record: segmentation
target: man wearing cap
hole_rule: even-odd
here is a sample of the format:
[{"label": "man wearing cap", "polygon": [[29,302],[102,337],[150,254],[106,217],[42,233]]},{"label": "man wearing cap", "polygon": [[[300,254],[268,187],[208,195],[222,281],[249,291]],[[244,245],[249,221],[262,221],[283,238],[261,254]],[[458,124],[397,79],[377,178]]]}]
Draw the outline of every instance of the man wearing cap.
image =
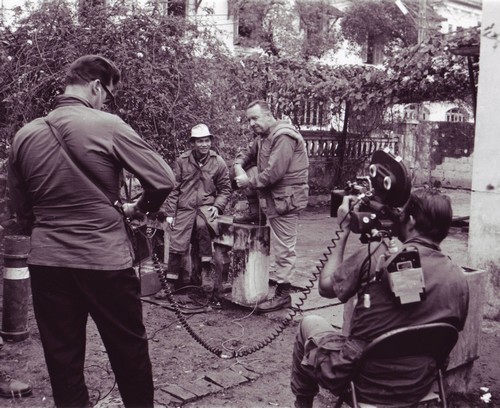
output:
[{"label": "man wearing cap", "polygon": [[[9,191],[20,223],[31,236],[31,245],[28,260],[34,311],[44,352],[56,407],[87,407],[91,404],[84,374],[87,321],[90,315],[97,326],[107,353],[125,407],[154,407],[154,385],[140,298],[140,283],[132,264],[134,255],[124,218],[144,217],[145,213],[157,211],[175,184],[174,174],[167,164],[133,129],[117,116],[100,109],[114,100],[113,92],[122,77],[114,62],[98,55],[86,55],[73,62],[67,71],[65,92],[57,98],[56,107],[44,118],[35,119],[16,132],[9,155],[8,172]],[[140,180],[143,192],[140,198],[119,208],[120,178],[125,168]]]},{"label": "man wearing cap", "polygon": [[[166,201],[166,219],[171,229],[168,268],[168,275],[178,276],[175,286],[179,288],[189,283],[182,273],[181,266],[183,254],[188,250],[190,242],[194,243],[197,247],[201,263],[201,280],[196,276],[192,276],[193,284],[197,285],[201,283],[205,292],[212,295],[214,290],[214,275],[212,263],[212,241],[213,232],[211,225],[223,211],[232,192],[228,168],[223,158],[212,149],[213,136],[205,124],[198,124],[191,129],[190,141],[192,148],[182,154],[175,162],[174,169],[176,180],[176,186]],[[160,300],[167,297],[163,289],[155,297]]]}]

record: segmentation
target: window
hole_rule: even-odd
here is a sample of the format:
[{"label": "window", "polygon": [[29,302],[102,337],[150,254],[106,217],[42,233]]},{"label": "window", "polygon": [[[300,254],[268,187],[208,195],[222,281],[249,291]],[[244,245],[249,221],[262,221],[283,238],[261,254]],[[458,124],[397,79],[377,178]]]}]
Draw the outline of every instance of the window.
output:
[{"label": "window", "polygon": [[429,109],[425,107],[421,107],[420,112],[419,118],[421,121],[425,121],[429,120],[430,113]]},{"label": "window", "polygon": [[311,100],[306,100],[302,105],[296,114],[296,116],[300,125],[311,126],[317,126],[321,127],[326,124],[327,114],[327,106],[322,102]]},{"label": "window", "polygon": [[462,109],[458,108],[452,108],[446,112],[446,121],[449,122],[464,122],[468,120],[468,116],[466,112]]},{"label": "window", "polygon": [[410,104],[406,106],[404,110],[404,115],[403,117],[405,121],[410,121],[417,120],[418,109],[417,105],[414,104]]},{"label": "window", "polygon": [[430,113],[429,109],[423,106],[420,106],[416,104],[410,104],[405,107],[404,111],[404,115],[403,117],[405,121],[425,121],[429,119]]},{"label": "window", "polygon": [[168,14],[169,15],[180,17],[185,17],[186,15],[186,0],[168,0],[167,8]]},{"label": "window", "polygon": [[106,0],[80,0],[79,3],[79,7],[80,11],[87,10],[94,7],[104,7],[108,4]]},{"label": "window", "polygon": [[363,61],[367,64],[371,64],[375,65],[383,63],[384,55],[383,45],[374,42],[373,39],[369,38],[362,48],[362,57]]}]

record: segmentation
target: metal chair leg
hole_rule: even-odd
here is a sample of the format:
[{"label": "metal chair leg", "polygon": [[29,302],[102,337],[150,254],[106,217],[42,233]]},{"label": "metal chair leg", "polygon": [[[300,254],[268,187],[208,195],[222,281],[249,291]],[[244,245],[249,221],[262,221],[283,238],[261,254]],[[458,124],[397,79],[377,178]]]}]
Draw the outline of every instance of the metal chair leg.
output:
[{"label": "metal chair leg", "polygon": [[442,408],[447,408],[447,404],[445,392],[444,387],[444,383],[443,378],[442,371],[440,368],[438,371],[438,379],[439,395],[441,400],[441,404]]},{"label": "metal chair leg", "polygon": [[357,398],[355,390],[355,385],[353,381],[350,382],[351,392],[352,406],[353,408],[357,408],[358,406]]}]

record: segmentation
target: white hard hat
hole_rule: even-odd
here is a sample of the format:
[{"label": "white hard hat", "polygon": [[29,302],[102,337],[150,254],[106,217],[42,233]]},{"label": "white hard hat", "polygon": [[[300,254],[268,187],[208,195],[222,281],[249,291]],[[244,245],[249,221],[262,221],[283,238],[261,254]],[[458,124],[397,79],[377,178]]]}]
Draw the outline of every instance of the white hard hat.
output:
[{"label": "white hard hat", "polygon": [[203,124],[198,124],[191,129],[191,138],[193,138],[213,137],[213,136],[210,132],[207,125]]}]

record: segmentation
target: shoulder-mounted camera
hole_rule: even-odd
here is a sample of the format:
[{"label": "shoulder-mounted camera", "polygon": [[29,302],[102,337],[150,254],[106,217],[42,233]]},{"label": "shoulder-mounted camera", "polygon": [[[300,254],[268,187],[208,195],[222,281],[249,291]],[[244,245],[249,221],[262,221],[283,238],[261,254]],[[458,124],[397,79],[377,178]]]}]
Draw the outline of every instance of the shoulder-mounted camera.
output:
[{"label": "shoulder-mounted camera", "polygon": [[335,190],[331,191],[331,216],[335,217],[345,195],[357,195],[361,201],[359,207],[351,212],[350,227],[352,232],[361,234],[361,242],[367,242],[379,239],[383,235],[373,232],[384,232],[389,236],[397,235],[396,229],[400,216],[400,208],[404,206],[410,197],[411,187],[411,180],[407,169],[403,162],[401,157],[395,155],[388,149],[374,151],[369,168],[369,176],[357,177],[354,182],[349,181],[344,189]]}]

